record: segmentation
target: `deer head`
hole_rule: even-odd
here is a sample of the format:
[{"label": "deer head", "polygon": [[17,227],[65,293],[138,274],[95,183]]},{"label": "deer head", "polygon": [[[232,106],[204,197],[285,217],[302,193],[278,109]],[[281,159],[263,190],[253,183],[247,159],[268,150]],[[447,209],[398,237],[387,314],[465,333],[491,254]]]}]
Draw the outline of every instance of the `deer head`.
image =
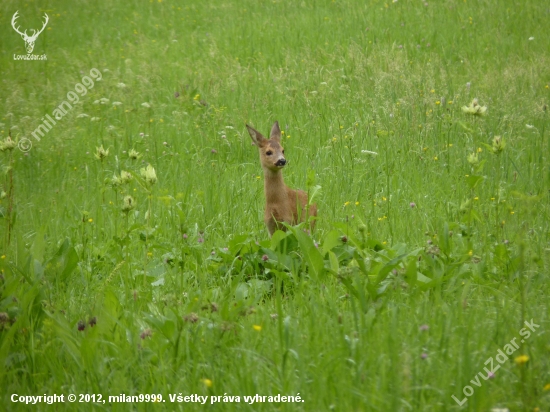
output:
[{"label": "deer head", "polygon": [[270,134],[270,138],[268,139],[259,132],[247,124],[246,126],[254,143],[258,147],[260,154],[260,159],[263,170],[268,170],[274,173],[278,172],[285,166],[287,162],[284,156],[284,149],[281,145],[281,132],[277,120],[273,125]]},{"label": "deer head", "polygon": [[41,29],[37,31],[36,29],[29,29],[33,31],[33,34],[30,36],[27,35],[27,29],[25,32],[21,32],[17,26],[16,28],[16,21],[18,17],[18,11],[12,16],[12,26],[17,33],[21,35],[21,36],[25,42],[25,46],[28,54],[32,53],[34,48],[35,42],[38,36],[45,28],[49,20],[48,14],[44,13],[45,20]]}]

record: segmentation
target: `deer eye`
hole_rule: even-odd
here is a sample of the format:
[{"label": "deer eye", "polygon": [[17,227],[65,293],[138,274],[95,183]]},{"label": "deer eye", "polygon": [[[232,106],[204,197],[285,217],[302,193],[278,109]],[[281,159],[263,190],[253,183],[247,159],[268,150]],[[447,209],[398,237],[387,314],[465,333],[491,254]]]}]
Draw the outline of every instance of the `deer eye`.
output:
[{"label": "deer eye", "polygon": [[270,156],[271,155],[274,153],[270,150],[266,152],[266,155]]},{"label": "deer eye", "polygon": [[284,155],[285,152],[283,148],[282,152]]}]

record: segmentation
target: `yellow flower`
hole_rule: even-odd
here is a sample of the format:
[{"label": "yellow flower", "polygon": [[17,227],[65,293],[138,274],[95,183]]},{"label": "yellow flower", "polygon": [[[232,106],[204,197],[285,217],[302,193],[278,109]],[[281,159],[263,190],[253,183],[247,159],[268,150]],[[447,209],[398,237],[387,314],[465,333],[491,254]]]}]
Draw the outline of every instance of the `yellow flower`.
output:
[{"label": "yellow flower", "polygon": [[442,103],[439,101],[440,100],[436,101],[436,105],[440,105]]},{"label": "yellow flower", "polygon": [[517,365],[521,366],[528,362],[529,361],[529,357],[526,355],[521,355],[517,357],[514,360]]},{"label": "yellow flower", "polygon": [[90,217],[88,220],[89,223],[92,223],[93,221],[92,217],[91,219]]},{"label": "yellow flower", "polygon": [[5,259],[7,257],[4,255],[3,254],[0,258],[3,259]]},{"label": "yellow flower", "polygon": [[204,378],[200,380],[207,388],[211,388],[213,384],[212,380],[205,378]]},{"label": "yellow flower", "polygon": [[262,330],[262,326],[260,325],[253,325],[253,329],[256,331],[260,332]]},{"label": "yellow flower", "polygon": [[481,153],[482,152],[482,148],[478,147],[477,150],[478,153]]},{"label": "yellow flower", "polygon": [[348,206],[350,203],[351,202],[347,201],[344,203],[344,207]]},{"label": "yellow flower", "polygon": [[434,158],[434,161],[437,161],[438,159],[438,158],[436,155]]},{"label": "yellow flower", "polygon": [[200,94],[196,94],[194,97],[194,100],[199,100],[200,96]]},{"label": "yellow flower", "polygon": [[361,203],[357,201],[355,203],[356,207],[357,206]]},{"label": "yellow flower", "polygon": [[544,386],[543,390],[546,391],[550,391],[550,383],[548,383]]},{"label": "yellow flower", "polygon": [[473,252],[471,249],[468,253],[469,256],[473,256]]}]

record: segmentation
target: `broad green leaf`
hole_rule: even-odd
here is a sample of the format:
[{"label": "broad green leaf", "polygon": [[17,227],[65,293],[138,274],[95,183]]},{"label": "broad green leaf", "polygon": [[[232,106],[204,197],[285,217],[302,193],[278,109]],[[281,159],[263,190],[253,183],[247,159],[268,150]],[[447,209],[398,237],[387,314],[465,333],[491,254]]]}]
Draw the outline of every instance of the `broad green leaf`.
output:
[{"label": "broad green leaf", "polygon": [[466,181],[470,189],[474,189],[478,184],[480,182],[485,178],[482,176],[475,175],[471,175],[466,178]]},{"label": "broad green leaf", "polygon": [[315,279],[319,279],[324,273],[324,261],[322,256],[318,249],[315,246],[312,239],[304,232],[299,228],[289,227],[289,228],[295,236],[298,241],[307,263],[308,268],[310,269],[310,273]]},{"label": "broad green leaf", "polygon": [[423,249],[418,249],[401,255],[393,259],[388,262],[381,268],[379,272],[376,280],[376,284],[378,284],[384,280],[393,269],[400,265],[404,258],[410,255],[414,255]]},{"label": "broad green leaf", "polygon": [[[357,264],[359,268],[364,275],[368,275],[367,268],[366,270],[365,262],[363,257],[357,249],[355,249],[354,252],[354,257]],[[368,281],[368,276],[367,279]]]},{"label": "broad green leaf", "polygon": [[45,228],[43,225],[36,234],[31,247],[30,251],[32,258],[36,260],[41,263],[44,261],[45,239],[44,241]]},{"label": "broad green leaf", "polygon": [[324,238],[322,244],[323,256],[325,256],[328,251],[332,250],[332,248],[342,243],[341,238],[341,236],[337,230],[331,230]]},{"label": "broad green leaf", "polygon": [[243,245],[248,239],[248,235],[236,235],[235,237],[228,242],[228,247],[229,251],[232,255],[236,255],[241,249]]},{"label": "broad green leaf", "polygon": [[67,251],[64,258],[65,264],[63,271],[61,275],[62,279],[66,279],[75,269],[78,265],[79,259],[78,255],[75,250],[74,247],[70,246],[67,250]]},{"label": "broad green leaf", "polygon": [[329,260],[330,266],[331,271],[335,274],[338,274],[339,270],[339,263],[337,258],[335,254],[331,251],[328,252],[329,256]]},{"label": "broad green leaf", "polygon": [[322,188],[320,185],[315,185],[317,186],[309,187],[308,200],[308,204],[312,204],[315,198],[320,192]]},{"label": "broad green leaf", "polygon": [[417,267],[416,258],[411,258],[408,264],[407,265],[405,275],[405,280],[410,286],[414,286],[416,284],[417,280]]}]

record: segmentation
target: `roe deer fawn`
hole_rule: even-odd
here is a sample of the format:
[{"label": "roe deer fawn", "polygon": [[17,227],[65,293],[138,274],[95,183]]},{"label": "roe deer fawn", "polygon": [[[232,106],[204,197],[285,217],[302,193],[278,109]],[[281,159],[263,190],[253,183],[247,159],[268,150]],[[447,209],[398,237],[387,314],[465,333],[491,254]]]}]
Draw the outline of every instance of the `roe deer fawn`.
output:
[{"label": "roe deer fawn", "polygon": [[[279,225],[280,221],[291,225],[295,225],[300,222],[306,221],[309,216],[317,216],[317,206],[313,203],[307,211],[308,201],[308,195],[305,191],[291,189],[285,185],[282,174],[282,169],[286,164],[286,160],[284,156],[284,150],[281,144],[281,132],[277,120],[272,127],[269,140],[260,133],[250,126],[246,125],[249,133],[253,141],[259,150],[261,165],[264,171],[265,182],[264,185],[266,201],[264,220],[271,237],[277,229],[281,230],[285,230],[284,225]],[[310,224],[310,230],[313,230],[315,223],[314,219]]]}]

